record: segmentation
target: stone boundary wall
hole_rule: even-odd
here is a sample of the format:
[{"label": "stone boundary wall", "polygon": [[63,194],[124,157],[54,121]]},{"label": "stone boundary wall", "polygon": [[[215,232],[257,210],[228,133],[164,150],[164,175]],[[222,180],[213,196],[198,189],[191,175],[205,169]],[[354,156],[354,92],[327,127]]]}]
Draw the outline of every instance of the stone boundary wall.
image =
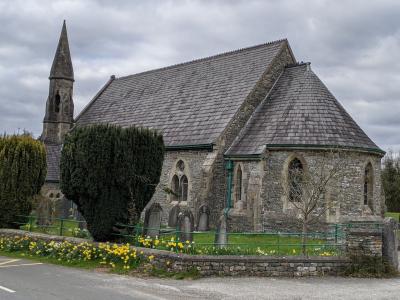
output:
[{"label": "stone boundary wall", "polygon": [[[167,269],[173,271],[186,271],[195,268],[199,271],[201,275],[210,276],[214,275],[221,276],[262,276],[285,277],[320,276],[327,275],[338,275],[351,263],[349,259],[345,257],[310,257],[306,258],[297,256],[285,257],[260,256],[204,255],[195,255],[181,254],[168,251],[136,247],[131,247],[143,252],[144,255],[153,255],[152,264],[158,268]],[[45,234],[28,232],[20,230],[4,229],[0,229],[0,236],[26,236],[47,241],[67,241],[72,243],[93,242],[85,239],[49,235]]]},{"label": "stone boundary wall", "polygon": [[346,240],[346,248],[349,255],[354,256],[371,256],[382,257],[382,243],[383,245],[382,231],[381,229],[367,228],[352,228],[348,230]]}]

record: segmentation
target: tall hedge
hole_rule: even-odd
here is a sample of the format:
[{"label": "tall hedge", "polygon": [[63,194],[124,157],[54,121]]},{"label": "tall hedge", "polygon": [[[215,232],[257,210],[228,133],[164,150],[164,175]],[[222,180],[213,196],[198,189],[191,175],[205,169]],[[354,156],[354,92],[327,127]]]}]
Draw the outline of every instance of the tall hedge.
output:
[{"label": "tall hedge", "polygon": [[115,224],[120,223],[125,224],[137,222],[141,212],[150,200],[159,181],[164,155],[164,146],[162,136],[153,130],[135,127],[126,128],[110,125],[95,125],[91,126],[76,128],[66,137],[61,156],[61,190],[67,197],[77,204],[78,209],[87,222],[88,229],[95,240],[102,241],[115,239]]},{"label": "tall hedge", "polygon": [[45,180],[46,172],[46,152],[43,144],[28,135],[0,136],[0,227],[17,227],[15,223],[17,215],[26,215],[30,214],[33,204],[33,197],[38,194]]}]

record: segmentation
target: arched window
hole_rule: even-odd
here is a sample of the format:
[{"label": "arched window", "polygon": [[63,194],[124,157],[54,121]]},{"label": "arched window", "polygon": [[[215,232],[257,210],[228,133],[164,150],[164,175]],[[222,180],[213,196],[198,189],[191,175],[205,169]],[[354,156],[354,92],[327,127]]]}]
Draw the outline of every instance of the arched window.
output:
[{"label": "arched window", "polygon": [[296,158],[295,158],[289,163],[288,172],[288,182],[289,196],[289,200],[292,202],[299,202],[301,201],[302,193],[303,193],[302,188],[302,183],[303,171],[303,166],[300,160]]},{"label": "arched window", "polygon": [[185,174],[181,178],[180,182],[181,196],[181,201],[187,201],[188,193],[188,180]]},{"label": "arched window", "polygon": [[59,93],[57,91],[57,94],[55,96],[55,105],[54,109],[57,114],[60,110],[60,103],[61,101]]},{"label": "arched window", "polygon": [[171,200],[173,201],[177,201],[180,194],[179,185],[179,179],[177,175],[174,175],[171,182],[171,189],[173,193],[172,195],[171,193]]},{"label": "arched window", "polygon": [[171,201],[187,201],[188,199],[188,179],[185,173],[186,173],[185,163],[181,160],[179,160],[176,165],[175,169],[175,173],[172,178],[171,185],[171,189],[174,194],[171,195],[170,198]]},{"label": "arched window", "polygon": [[239,166],[236,173],[235,191],[235,197],[236,201],[241,201],[242,191],[242,172],[240,164]]},{"label": "arched window", "polygon": [[368,163],[364,171],[364,205],[368,205],[371,209],[371,211],[373,207],[372,203],[373,189],[372,167],[371,163]]}]

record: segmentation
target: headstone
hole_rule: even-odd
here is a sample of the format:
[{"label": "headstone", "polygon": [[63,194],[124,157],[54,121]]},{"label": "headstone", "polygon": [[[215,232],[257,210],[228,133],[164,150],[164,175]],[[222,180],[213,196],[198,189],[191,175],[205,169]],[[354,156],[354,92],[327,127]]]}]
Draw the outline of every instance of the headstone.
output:
[{"label": "headstone", "polygon": [[37,225],[42,226],[47,226],[51,225],[53,218],[53,201],[50,199],[46,197],[42,196],[38,197],[38,205],[36,209],[37,219],[36,221]]},{"label": "headstone", "polygon": [[148,210],[147,209],[145,213],[144,226],[144,232],[146,236],[149,236],[153,238],[159,236],[160,232],[161,220],[161,215],[162,209],[159,203],[153,203]]},{"label": "headstone", "polygon": [[194,218],[192,213],[189,209],[185,209],[184,211],[180,213],[178,218],[179,238],[181,242],[184,242],[188,241],[192,242],[193,240],[194,222]]},{"label": "headstone", "polygon": [[171,227],[175,228],[177,225],[178,220],[178,216],[180,212],[180,208],[179,205],[175,205],[170,211],[168,221],[168,226]]},{"label": "headstone", "polygon": [[199,209],[198,219],[198,223],[197,230],[200,231],[208,231],[209,229],[209,222],[210,210],[208,206],[206,205],[202,205]]},{"label": "headstone", "polygon": [[215,241],[214,243],[216,247],[220,248],[224,248],[228,246],[228,242],[227,223],[227,217],[224,213],[219,219],[219,220],[215,237]]},{"label": "headstone", "polygon": [[71,214],[71,213],[70,209],[72,205],[70,200],[68,200],[65,196],[61,196],[61,198],[55,198],[54,202],[55,204],[55,213],[57,218],[65,219],[70,218]]},{"label": "headstone", "polygon": [[82,215],[82,214],[77,211],[75,212],[76,216],[75,220],[79,222],[78,225],[79,229],[82,230],[87,229],[87,225],[86,221]]},{"label": "headstone", "polygon": [[399,266],[398,249],[398,240],[396,232],[398,225],[397,221],[392,218],[385,218],[383,225],[383,237],[382,254],[384,258],[386,258],[387,262],[396,270],[397,270]]}]

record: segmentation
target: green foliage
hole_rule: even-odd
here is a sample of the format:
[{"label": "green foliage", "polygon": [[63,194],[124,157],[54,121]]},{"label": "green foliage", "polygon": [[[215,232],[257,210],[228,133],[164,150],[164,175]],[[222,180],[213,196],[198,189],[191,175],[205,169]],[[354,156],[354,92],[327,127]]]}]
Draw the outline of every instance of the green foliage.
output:
[{"label": "green foliage", "polygon": [[383,161],[383,165],[382,174],[381,173],[383,187],[385,195],[386,204],[387,206],[387,210],[393,212],[400,212],[400,156],[395,157],[390,151],[385,157]]},{"label": "green foliage", "polygon": [[27,215],[31,213],[34,196],[38,194],[45,180],[46,172],[46,154],[44,146],[41,142],[33,139],[30,135],[25,134],[23,135],[17,135],[0,137],[0,227],[13,227],[18,226],[13,223],[17,215]]},{"label": "green foliage", "polygon": [[76,203],[80,212],[86,220],[88,229],[95,240],[102,241],[115,239],[116,223],[134,224],[138,221],[139,215],[151,198],[159,181],[164,155],[164,146],[162,136],[153,130],[135,127],[125,128],[109,125],[96,125],[87,127],[77,128],[66,137],[61,156],[61,188],[66,197]]}]

